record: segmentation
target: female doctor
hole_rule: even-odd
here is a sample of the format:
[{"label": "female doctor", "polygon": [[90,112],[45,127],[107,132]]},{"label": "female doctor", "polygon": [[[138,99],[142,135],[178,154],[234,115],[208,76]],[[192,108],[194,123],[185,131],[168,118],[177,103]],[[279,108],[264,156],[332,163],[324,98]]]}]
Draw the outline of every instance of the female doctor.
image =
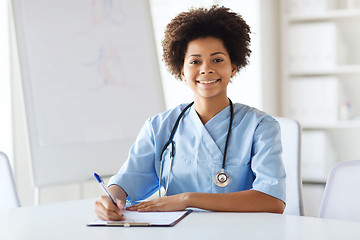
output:
[{"label": "female doctor", "polygon": [[170,72],[179,79],[186,82],[193,93],[194,102],[190,104],[183,104],[153,117],[146,121],[130,151],[127,160],[118,173],[110,179],[108,190],[116,200],[116,207],[106,195],[99,197],[95,204],[95,211],[99,219],[108,220],[123,220],[122,210],[128,197],[133,202],[145,199],[152,195],[162,186],[165,190],[165,196],[131,206],[126,210],[141,211],[174,211],[192,207],[216,211],[251,212],[266,212],[283,213],[285,205],[285,173],[281,157],[282,150],[280,138],[280,127],[274,118],[258,110],[239,103],[233,104],[227,96],[227,87],[232,77],[242,68],[247,65],[250,54],[250,29],[241,16],[224,7],[213,6],[209,9],[200,8],[181,13],[173,19],[167,26],[162,44],[163,48],[163,58]]}]

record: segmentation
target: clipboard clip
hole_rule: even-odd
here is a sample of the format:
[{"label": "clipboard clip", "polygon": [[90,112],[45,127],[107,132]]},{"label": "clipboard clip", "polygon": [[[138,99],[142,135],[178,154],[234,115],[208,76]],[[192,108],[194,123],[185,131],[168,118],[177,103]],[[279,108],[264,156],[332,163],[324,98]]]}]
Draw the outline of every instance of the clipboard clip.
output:
[{"label": "clipboard clip", "polygon": [[143,226],[145,227],[150,226],[150,223],[142,222],[135,222],[119,221],[107,221],[107,226],[115,226],[132,227],[139,227]]}]

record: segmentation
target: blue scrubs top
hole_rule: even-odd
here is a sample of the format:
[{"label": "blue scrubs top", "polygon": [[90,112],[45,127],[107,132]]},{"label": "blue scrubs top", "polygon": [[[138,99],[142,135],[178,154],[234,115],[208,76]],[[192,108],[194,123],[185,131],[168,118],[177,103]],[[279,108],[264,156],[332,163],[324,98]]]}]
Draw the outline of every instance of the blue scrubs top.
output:
[{"label": "blue scrubs top", "polygon": [[[230,118],[230,107],[228,106],[203,125],[193,106],[188,109],[182,118],[173,139],[175,144],[175,152],[167,195],[171,195],[188,192],[225,193],[253,189],[275,197],[285,202],[285,182],[286,176],[281,156],[282,152],[280,126],[274,118],[254,108],[236,103],[234,107],[233,123],[228,146],[225,170],[230,179],[229,184],[225,187],[218,187],[214,182],[214,175],[222,170],[223,156]],[[133,202],[145,199],[155,193],[158,189],[160,158],[162,150],[169,137],[176,120],[187,104],[183,104],[147,120],[130,150],[128,158],[121,168],[119,172],[110,179],[109,185],[115,184],[121,186]],[[163,154],[162,186],[166,186],[170,165],[170,154],[171,144]]]}]

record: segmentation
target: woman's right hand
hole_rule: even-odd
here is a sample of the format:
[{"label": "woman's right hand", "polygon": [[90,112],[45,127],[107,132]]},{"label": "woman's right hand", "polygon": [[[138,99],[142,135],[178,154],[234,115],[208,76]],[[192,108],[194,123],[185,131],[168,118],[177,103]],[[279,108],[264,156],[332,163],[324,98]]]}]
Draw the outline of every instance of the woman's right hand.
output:
[{"label": "woman's right hand", "polygon": [[98,218],[102,220],[109,221],[116,221],[125,220],[122,211],[123,208],[124,210],[125,202],[123,201],[115,198],[115,199],[117,206],[114,205],[110,198],[106,195],[101,195],[95,202],[95,212]]}]

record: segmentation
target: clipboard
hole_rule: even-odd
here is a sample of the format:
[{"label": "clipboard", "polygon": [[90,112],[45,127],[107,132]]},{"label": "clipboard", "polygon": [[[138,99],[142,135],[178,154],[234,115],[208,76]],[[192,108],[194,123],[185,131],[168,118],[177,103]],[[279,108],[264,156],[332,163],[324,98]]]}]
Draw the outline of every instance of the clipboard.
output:
[{"label": "clipboard", "polygon": [[184,218],[192,212],[192,210],[184,210],[186,211],[166,212],[147,212],[127,211],[123,211],[124,216],[126,220],[120,221],[103,221],[98,219],[94,221],[87,224],[87,226],[92,227],[170,227],[174,226]]}]

